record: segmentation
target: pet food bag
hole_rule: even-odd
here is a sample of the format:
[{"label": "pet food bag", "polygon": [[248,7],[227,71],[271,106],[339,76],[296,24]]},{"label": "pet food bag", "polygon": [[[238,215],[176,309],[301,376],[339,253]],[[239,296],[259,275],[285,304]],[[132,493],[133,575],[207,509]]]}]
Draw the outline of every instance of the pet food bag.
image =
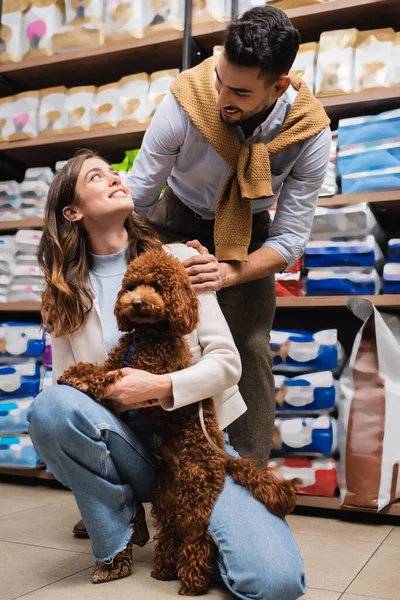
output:
[{"label": "pet food bag", "polygon": [[11,398],[8,400],[2,401],[0,405],[0,435],[6,432],[18,433],[27,431],[29,424],[27,418],[27,412],[33,400],[32,396],[28,397],[18,398]]},{"label": "pet food bag", "polygon": [[400,482],[399,478],[400,448],[399,426],[400,418],[400,322],[398,316],[380,313],[368,300],[354,299],[349,302],[349,308],[363,323],[354,342],[350,359],[340,379],[341,392],[339,402],[338,438],[340,454],[339,483],[343,508],[380,510],[400,497]]},{"label": "pet food bag", "polygon": [[400,167],[392,167],[384,169],[380,169],[369,171],[365,171],[344,175],[341,180],[342,193],[347,194],[400,189]]},{"label": "pet food bag", "polygon": [[337,447],[337,437],[336,420],[328,415],[322,415],[317,417],[287,418],[275,418],[275,424],[272,445],[271,454],[283,453],[281,454],[316,455],[329,456],[335,452]]},{"label": "pet food bag", "polygon": [[24,17],[24,26],[22,38],[22,45],[24,58],[31,58],[39,56],[47,56],[52,54],[52,37],[57,30],[61,27],[63,18],[62,8],[63,4],[57,0],[30,0],[30,6]]},{"label": "pet food bag", "polygon": [[400,263],[400,239],[398,238],[393,238],[388,241],[387,261],[389,262],[396,263]]},{"label": "pet food bag", "polygon": [[170,86],[179,74],[179,69],[172,69],[170,70],[164,70],[152,73],[150,77],[150,86],[148,96],[149,101],[152,107],[152,114],[153,114],[164,97],[168,93]]},{"label": "pet food bag", "polygon": [[223,22],[226,18],[226,4],[225,0],[193,0],[192,19],[192,23],[195,25],[214,22]]},{"label": "pet food bag", "polygon": [[79,25],[66,25],[58,29],[52,36],[52,49],[53,53],[70,52],[78,50],[94,48],[102,46],[105,40],[104,27],[104,23],[85,22]]},{"label": "pet food bag", "polygon": [[0,365],[0,400],[6,400],[11,397],[22,396],[35,396],[38,394],[40,385],[40,369],[38,363],[33,359]]},{"label": "pet food bag", "polygon": [[359,32],[355,54],[354,90],[357,92],[368,89],[374,88],[389,87],[391,83],[391,63],[393,52],[393,45],[395,33],[392,28],[374,30]]},{"label": "pet food bag", "polygon": [[119,82],[121,87],[119,95],[123,113],[123,115],[119,125],[126,125],[132,122],[136,122],[145,123],[149,121],[153,110],[153,104],[149,101],[148,94],[150,85],[148,73],[140,73],[124,77]]},{"label": "pet food bag", "polygon": [[400,262],[396,263],[388,263],[384,266],[383,275],[383,294],[400,294]]},{"label": "pet food bag", "polygon": [[317,207],[314,217],[310,239],[313,240],[324,240],[362,237],[366,235],[372,235],[379,240],[383,240],[385,235],[372,212],[367,203],[361,203],[333,209],[322,207]]},{"label": "pet food bag", "polygon": [[145,28],[144,35],[157,35],[165,31],[176,30],[183,30],[184,22],[184,0],[142,0],[151,8],[150,20],[147,27]]},{"label": "pet food bag", "polygon": [[22,433],[13,435],[8,434],[0,435],[0,466],[5,467],[13,467],[36,468],[44,464],[41,460],[34,447],[30,435]]},{"label": "pet food bag", "polygon": [[332,267],[359,267],[380,268],[383,264],[384,260],[382,252],[372,235],[360,239],[356,238],[343,241],[330,240],[326,241],[322,240],[316,240],[308,242],[305,251],[305,265],[306,269]]},{"label": "pet food bag", "polygon": [[320,37],[318,58],[317,63],[315,92],[317,96],[327,96],[345,94],[353,91],[354,71],[354,51],[357,41],[358,32],[356,28],[343,30],[323,32]]},{"label": "pet food bag", "polygon": [[304,495],[330,497],[334,497],[337,487],[337,474],[336,461],[331,458],[320,457],[311,459],[292,457],[287,458],[274,458],[269,461],[268,468],[275,476],[280,481],[289,481],[296,477],[301,479],[300,488],[297,493]]},{"label": "pet food bag", "polygon": [[[281,10],[285,10],[295,8],[320,4],[331,1],[333,0],[266,0],[266,3],[281,9]],[[265,2],[261,2],[258,4],[265,4]]]},{"label": "pet food bag", "polygon": [[0,363],[15,361],[16,358],[40,358],[43,353],[45,345],[44,331],[39,324],[35,324],[12,322],[4,322],[0,324]]},{"label": "pet food bag", "polygon": [[337,159],[338,171],[341,176],[364,171],[377,170],[400,167],[400,137],[396,140],[382,143],[372,142],[367,142],[354,147],[349,148],[339,151]]},{"label": "pet food bag", "polygon": [[391,87],[396,86],[400,86],[400,32],[396,33],[393,41],[393,45],[391,61],[391,84],[390,82]]},{"label": "pet food bag", "polygon": [[305,44],[301,44],[297,55],[290,73],[297,76],[306,82],[312,93],[314,91],[315,81],[316,57],[317,59],[318,45],[316,42],[310,42]]},{"label": "pet food bag", "polygon": [[67,93],[65,109],[66,107],[68,122],[65,132],[71,133],[85,130],[89,130],[94,122],[94,112],[93,108],[96,91],[96,86],[81,86],[79,87],[70,88]]},{"label": "pet food bag", "polygon": [[39,91],[27,91],[14,96],[14,100],[5,125],[3,129],[3,135],[4,139],[9,141],[16,140],[30,139],[36,137],[38,133],[37,120],[37,114],[39,103]]},{"label": "pet food bag", "polygon": [[303,295],[302,288],[302,282],[301,275],[300,271],[295,273],[287,272],[279,273],[275,274],[276,292],[277,297],[299,297]]},{"label": "pet food bag", "polygon": [[400,108],[395,110],[387,111],[377,115],[359,117],[340,120],[338,128],[338,139],[341,150],[348,146],[353,146],[364,143],[399,137],[400,125]]},{"label": "pet food bag", "polygon": [[350,268],[337,267],[339,268],[321,269],[315,269],[308,272],[305,282],[306,296],[330,296],[353,295],[370,295],[379,294],[381,287],[381,279],[375,269],[361,268],[357,270],[353,270]]},{"label": "pet food bag", "polygon": [[39,135],[52,135],[61,133],[67,126],[67,112],[65,107],[67,88],[64,86],[59,86],[57,87],[41,90],[40,95],[40,100],[38,122]]},{"label": "pet food bag", "polygon": [[103,20],[104,4],[104,0],[64,0],[65,4],[66,23],[81,26],[82,24],[91,22],[99,23]]},{"label": "pet food bag", "polygon": [[11,97],[0,98],[0,141],[7,141],[6,133],[7,135],[7,127],[12,116],[13,110],[13,106],[15,99],[12,95]]},{"label": "pet food bag", "polygon": [[50,167],[33,167],[29,168],[25,171],[24,182],[42,182],[46,183],[50,185],[54,177],[54,173]]},{"label": "pet food bag", "polygon": [[151,2],[143,0],[106,0],[106,42],[117,42],[131,39],[132,37],[139,38],[143,38],[144,33],[146,26],[152,21],[152,11]]},{"label": "pet food bag", "polygon": [[280,415],[289,414],[315,414],[323,412],[328,412],[334,410],[336,399],[336,381],[330,371],[325,371],[290,377],[274,374],[276,403],[276,414]]},{"label": "pet food bag", "polygon": [[97,89],[97,93],[94,100],[94,124],[92,125],[92,129],[96,129],[114,127],[122,120],[123,113],[122,106],[120,102],[120,94],[121,92],[119,82],[108,84],[101,86]]},{"label": "pet food bag", "polygon": [[14,256],[16,252],[16,245],[15,236],[13,235],[6,235],[4,236],[0,236],[0,252],[3,254],[7,254],[10,256]]},{"label": "pet food bag", "polygon": [[334,370],[342,365],[344,358],[344,352],[340,343],[337,338],[337,329],[322,330],[315,333],[296,331],[284,331],[275,329],[271,331],[270,344],[270,348],[273,359],[273,373],[301,373],[317,371]]},{"label": "pet food bag", "polygon": [[20,61],[22,57],[21,50],[21,41],[23,29],[23,12],[28,8],[29,4],[28,0],[4,0],[0,27],[0,38],[3,42],[0,46],[0,63],[9,61],[16,62]]},{"label": "pet food bag", "polygon": [[36,257],[39,245],[43,232],[38,230],[18,230],[15,236],[16,249],[18,253],[32,255]]}]

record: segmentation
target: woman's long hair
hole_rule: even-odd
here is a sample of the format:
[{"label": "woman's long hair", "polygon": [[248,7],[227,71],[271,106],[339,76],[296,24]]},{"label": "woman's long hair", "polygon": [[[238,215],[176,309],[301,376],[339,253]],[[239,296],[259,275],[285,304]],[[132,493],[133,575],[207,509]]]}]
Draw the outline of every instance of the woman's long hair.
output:
[{"label": "woman's long hair", "polygon": [[[80,329],[93,307],[93,294],[89,285],[89,270],[92,264],[92,256],[87,233],[80,223],[67,220],[63,215],[63,209],[69,205],[79,205],[79,198],[76,193],[76,182],[83,164],[88,158],[101,157],[89,150],[82,150],[73,157],[54,178],[49,189],[45,214],[43,235],[38,250],[38,259],[46,281],[42,302],[42,320],[54,336],[59,337],[67,335]],[[144,251],[160,249],[161,243],[153,231],[142,219],[132,212],[124,224],[129,236],[127,252],[128,262]]]}]

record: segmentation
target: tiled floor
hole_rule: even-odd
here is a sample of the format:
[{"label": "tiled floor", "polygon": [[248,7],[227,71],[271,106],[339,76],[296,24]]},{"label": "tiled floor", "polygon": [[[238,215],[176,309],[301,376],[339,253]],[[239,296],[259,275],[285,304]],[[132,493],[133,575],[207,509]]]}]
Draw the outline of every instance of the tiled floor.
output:
[{"label": "tiled floor", "polygon": [[[75,539],[71,533],[71,527],[79,516],[72,494],[68,491],[41,486],[31,486],[0,482],[0,600],[10,600],[23,597],[27,600],[125,600],[157,600],[177,598],[177,582],[162,583],[149,578],[153,552],[153,543],[134,551],[135,562],[133,575],[125,580],[94,586],[90,581],[93,560],[89,541]],[[389,525],[371,525],[295,515],[288,519],[303,553],[310,589],[305,600],[400,600],[400,528]],[[233,596],[222,589],[213,588],[207,596],[207,600],[234,600]]]}]

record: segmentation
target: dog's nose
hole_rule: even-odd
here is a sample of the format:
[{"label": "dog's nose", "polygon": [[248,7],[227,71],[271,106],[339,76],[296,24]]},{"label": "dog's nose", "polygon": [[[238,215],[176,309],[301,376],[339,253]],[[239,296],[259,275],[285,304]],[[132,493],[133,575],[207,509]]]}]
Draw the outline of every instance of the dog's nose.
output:
[{"label": "dog's nose", "polygon": [[142,305],[143,304],[141,300],[137,300],[133,302],[133,306],[135,309],[139,309]]}]

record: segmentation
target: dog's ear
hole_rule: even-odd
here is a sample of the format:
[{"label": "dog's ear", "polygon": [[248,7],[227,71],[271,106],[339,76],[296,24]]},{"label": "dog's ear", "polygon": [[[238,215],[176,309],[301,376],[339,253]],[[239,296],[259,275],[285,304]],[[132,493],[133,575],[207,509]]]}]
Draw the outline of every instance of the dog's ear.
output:
[{"label": "dog's ear", "polygon": [[117,322],[118,329],[122,332],[127,332],[132,331],[133,327],[131,322],[123,313],[120,301],[120,299],[127,289],[122,288],[118,294],[114,309],[114,314],[116,318]]},{"label": "dog's ear", "polygon": [[189,334],[197,327],[199,320],[199,304],[197,296],[191,286],[185,272],[182,277],[180,274],[171,285],[169,297],[166,303],[168,312],[168,319],[171,328],[171,332],[179,336]]}]

